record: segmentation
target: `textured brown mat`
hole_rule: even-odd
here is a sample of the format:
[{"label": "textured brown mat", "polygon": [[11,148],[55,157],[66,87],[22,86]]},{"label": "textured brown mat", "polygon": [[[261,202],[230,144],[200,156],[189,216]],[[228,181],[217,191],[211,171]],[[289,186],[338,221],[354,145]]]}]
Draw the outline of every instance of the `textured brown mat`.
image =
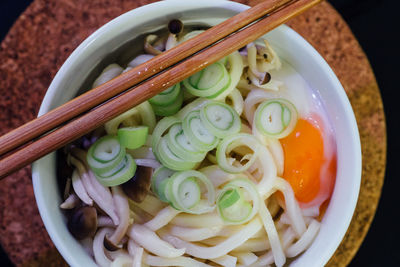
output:
[{"label": "textured brown mat", "polygon": [[[46,90],[55,74],[70,53],[89,35],[99,27],[115,17],[129,10],[154,1],[146,0],[137,1],[109,0],[88,1],[82,0],[35,0],[16,22],[0,46],[0,135],[35,117]],[[363,152],[363,170],[360,196],[353,220],[345,238],[327,266],[344,266],[348,264],[359,248],[374,216],[383,183],[386,158],[386,130],[382,103],[379,90],[373,73],[366,57],[347,25],[337,12],[326,2],[287,23],[310,42],[328,62],[341,81],[349,97],[356,115],[360,132]],[[0,242],[12,261],[17,265],[30,266],[67,266],[55,248],[47,234],[37,210],[30,178],[30,168],[28,167],[0,182]],[[247,4],[254,5],[259,1],[238,1]]]}]

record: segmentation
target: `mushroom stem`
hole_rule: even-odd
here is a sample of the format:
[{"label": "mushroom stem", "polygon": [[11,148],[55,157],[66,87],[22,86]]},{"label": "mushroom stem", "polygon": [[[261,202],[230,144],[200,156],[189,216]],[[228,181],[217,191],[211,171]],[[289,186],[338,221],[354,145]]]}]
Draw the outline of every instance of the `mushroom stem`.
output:
[{"label": "mushroom stem", "polygon": [[60,203],[60,208],[63,209],[72,209],[76,207],[80,202],[79,198],[75,195],[77,194],[70,194],[68,198],[61,204]]},{"label": "mushroom stem", "polygon": [[116,187],[112,187],[112,189],[114,204],[117,208],[117,211],[119,219],[119,224],[113,233],[110,237],[106,236],[106,239],[117,248],[121,240],[125,235],[129,226],[129,205],[127,197],[119,186],[114,186]]}]

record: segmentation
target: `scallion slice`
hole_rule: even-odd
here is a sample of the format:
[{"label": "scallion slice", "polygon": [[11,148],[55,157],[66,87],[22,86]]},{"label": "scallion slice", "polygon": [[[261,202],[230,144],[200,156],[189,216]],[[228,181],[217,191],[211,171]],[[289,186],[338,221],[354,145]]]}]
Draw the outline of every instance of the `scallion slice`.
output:
[{"label": "scallion slice", "polygon": [[[187,170],[189,171],[177,172],[171,176],[166,189],[166,196],[173,207],[184,212],[195,214],[200,214],[210,212],[216,207],[214,206],[215,200],[215,190],[211,181],[201,172],[193,170]],[[207,200],[201,200],[201,188],[207,189],[207,193],[202,195],[207,196]],[[201,187],[199,183],[200,183],[204,186]]]},{"label": "scallion slice", "polygon": [[118,139],[121,145],[129,149],[136,149],[142,146],[146,143],[146,141],[148,134],[148,127],[146,126],[134,126],[130,127],[126,127],[118,129],[117,134]]},{"label": "scallion slice", "polygon": [[150,104],[158,106],[168,106],[174,103],[175,101],[178,97],[181,91],[180,88],[180,83],[178,83],[168,88],[162,92],[148,100]]},{"label": "scallion slice", "polygon": [[220,62],[217,62],[200,71],[188,78],[183,81],[183,85],[184,85],[188,92],[196,96],[203,97],[213,98],[217,96],[222,92],[229,86],[230,82],[230,76],[227,71],[224,65]]},{"label": "scallion slice", "polygon": [[231,224],[242,224],[247,222],[253,218],[258,211],[259,207],[260,199],[256,186],[246,177],[239,177],[234,179],[224,186],[217,198],[217,210],[221,217],[226,223]]},{"label": "scallion slice", "polygon": [[200,117],[202,122],[207,129],[209,131],[216,136],[222,138],[228,135],[238,133],[241,128],[241,121],[239,116],[233,108],[226,104],[218,101],[211,101],[200,109]]},{"label": "scallion slice", "polygon": [[175,173],[174,171],[167,168],[163,166],[161,166],[154,172],[152,177],[151,180],[151,188],[153,192],[160,200],[164,202],[168,202],[168,200],[165,196],[165,188],[169,178]]},{"label": "scallion slice", "polygon": [[157,147],[157,154],[160,161],[165,167],[178,171],[187,170],[193,169],[198,163],[197,161],[188,161],[187,159],[183,159],[174,154],[168,146],[166,139],[166,137],[162,137]]},{"label": "scallion slice", "polygon": [[183,159],[190,161],[201,162],[205,157],[207,152],[198,151],[191,143],[184,133],[181,124],[176,124],[171,127],[167,136],[167,144],[170,149],[174,154]]},{"label": "scallion slice", "polygon": [[[252,135],[244,133],[237,134],[231,135],[223,139],[219,144],[217,148],[216,155],[217,161],[220,168],[227,172],[232,173],[238,173],[242,172],[246,170],[254,163],[258,156],[259,152],[259,147],[263,145]],[[239,161],[232,157],[229,157],[229,155],[236,147],[240,147],[243,146],[250,148],[253,152],[252,154],[247,154]],[[242,164],[242,163],[245,159],[246,163]]]},{"label": "scallion slice", "polygon": [[94,173],[102,173],[110,171],[114,168],[124,159],[126,152],[125,148],[120,144],[117,137],[108,135],[101,138],[96,141],[89,149],[87,156],[87,161],[90,167]]},{"label": "scallion slice", "polygon": [[170,116],[176,114],[180,109],[182,105],[183,101],[183,91],[179,89],[177,97],[173,99],[172,103],[171,103],[164,105],[160,105],[152,104],[152,108],[153,108],[155,114],[161,116]]},{"label": "scallion slice", "polygon": [[134,176],[137,167],[135,162],[132,157],[128,154],[126,154],[124,158],[116,167],[111,170],[107,172],[101,173],[94,173],[98,181],[105,186],[116,186],[126,182]]},{"label": "scallion slice", "polygon": [[200,116],[200,112],[197,110],[191,112],[186,115],[183,121],[182,126],[184,133],[194,147],[200,151],[207,151],[211,150],[217,146],[218,142],[218,138],[208,131],[202,122]]},{"label": "scallion slice", "polygon": [[297,109],[295,107],[292,103],[285,99],[272,99],[263,102],[259,105],[255,113],[254,123],[258,131],[264,135],[278,139],[283,138],[290,134],[296,125],[298,117]]}]

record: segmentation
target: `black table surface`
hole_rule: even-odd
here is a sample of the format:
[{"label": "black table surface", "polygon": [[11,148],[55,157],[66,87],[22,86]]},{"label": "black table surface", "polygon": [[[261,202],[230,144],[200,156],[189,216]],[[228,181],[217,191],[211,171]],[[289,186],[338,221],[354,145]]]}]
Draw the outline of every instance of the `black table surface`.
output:
[{"label": "black table surface", "polygon": [[[388,135],[387,169],[381,199],[374,219],[370,229],[361,247],[351,263],[350,267],[361,266],[400,266],[399,240],[400,227],[397,221],[400,202],[397,198],[400,184],[399,180],[400,174],[395,165],[399,158],[400,145],[399,139],[400,133],[398,123],[400,123],[399,116],[399,102],[397,96],[400,88],[398,78],[400,69],[399,28],[400,24],[397,19],[396,1],[392,0],[330,0],[329,2],[338,10],[350,27],[364,50],[369,59],[377,79],[383,100],[387,125]],[[13,23],[33,0],[0,0],[0,43],[5,36]],[[6,254],[0,247],[0,266],[12,266]]]}]

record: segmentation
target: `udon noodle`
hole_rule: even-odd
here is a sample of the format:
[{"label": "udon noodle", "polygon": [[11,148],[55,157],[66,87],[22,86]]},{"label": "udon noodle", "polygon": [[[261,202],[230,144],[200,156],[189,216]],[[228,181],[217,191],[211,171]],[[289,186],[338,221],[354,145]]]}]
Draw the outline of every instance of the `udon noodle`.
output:
[{"label": "udon noodle", "polygon": [[[283,266],[291,258],[298,256],[309,247],[318,233],[321,218],[331,193],[336,172],[334,146],[331,132],[321,109],[317,115],[313,106],[302,94],[308,94],[294,76],[286,82],[283,77],[292,71],[286,62],[282,61],[267,40],[261,38],[149,100],[113,119],[100,128],[64,149],[68,163],[72,170],[65,187],[64,201],[61,205],[68,217],[68,227],[99,266]],[[93,83],[95,87],[142,63],[201,32],[197,30],[183,30],[178,20],[169,24],[170,33],[166,36],[150,34],[145,38],[144,51],[125,66],[115,63],[108,65]]]}]

